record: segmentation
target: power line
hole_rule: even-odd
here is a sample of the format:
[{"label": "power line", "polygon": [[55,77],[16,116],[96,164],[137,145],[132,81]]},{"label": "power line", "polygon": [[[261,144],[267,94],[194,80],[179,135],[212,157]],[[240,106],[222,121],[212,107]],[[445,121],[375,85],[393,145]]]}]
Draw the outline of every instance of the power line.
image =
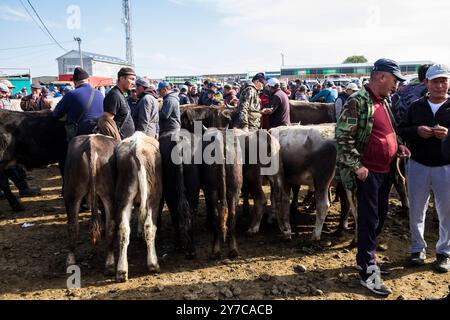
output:
[{"label": "power line", "polygon": [[47,37],[49,37],[50,40],[53,40],[50,37],[38,22],[34,16],[31,13],[28,8],[24,3],[22,0],[20,0],[20,2],[27,13],[31,18],[34,22]]},{"label": "power line", "polygon": [[[20,47],[2,48],[0,48],[0,51],[5,51],[16,50],[23,49],[36,48],[40,47],[53,46],[58,45],[54,43],[46,43],[48,44],[34,45]],[[67,44],[69,43],[71,43],[74,41],[64,41],[66,42],[61,42]]]},{"label": "power line", "polygon": [[37,11],[32,4],[30,0],[27,0],[28,3],[34,12],[41,23],[43,27],[44,27],[48,34],[59,47],[66,52],[68,51],[55,39],[55,38],[49,30],[40,16]]}]

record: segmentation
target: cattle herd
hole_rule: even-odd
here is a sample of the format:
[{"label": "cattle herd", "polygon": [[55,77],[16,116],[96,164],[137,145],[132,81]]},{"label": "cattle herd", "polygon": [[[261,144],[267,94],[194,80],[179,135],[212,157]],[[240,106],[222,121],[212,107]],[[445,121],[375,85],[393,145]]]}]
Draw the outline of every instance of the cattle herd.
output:
[{"label": "cattle herd", "polygon": [[[148,272],[160,272],[155,243],[163,205],[167,203],[175,232],[174,244],[190,259],[196,258],[194,224],[198,212],[200,190],[204,193],[207,213],[207,224],[213,235],[211,256],[217,259],[221,257],[223,244],[227,244],[229,258],[240,255],[236,239],[237,211],[241,194],[244,199],[243,212],[251,215],[250,235],[258,233],[267,202],[263,187],[267,183],[271,189],[271,205],[269,218],[276,221],[285,240],[291,239],[291,213],[295,211],[300,186],[309,186],[315,195],[316,222],[312,237],[313,242],[320,242],[322,230],[330,204],[330,188],[334,183],[336,164],[336,147],[334,141],[335,121],[333,105],[302,103],[291,101],[291,121],[296,125],[252,132],[231,129],[231,111],[225,107],[214,108],[210,107],[183,106],[181,120],[183,129],[181,133],[162,135],[158,141],[140,133],[120,142],[102,135],[79,136],[67,145],[64,123],[56,120],[47,112],[25,113],[0,110],[0,186],[13,210],[20,211],[24,208],[11,191],[5,171],[8,166],[16,163],[31,169],[58,163],[63,177],[63,193],[68,219],[69,249],[67,265],[76,265],[76,247],[79,229],[80,206],[85,202],[91,209],[91,241],[95,246],[103,236],[106,240],[105,274],[116,277],[117,281],[123,282],[128,280],[127,250],[130,242],[130,220],[134,214],[138,221],[138,235],[146,241]],[[339,231],[345,230],[349,211],[355,212],[352,195],[335,186],[341,201],[342,215]],[[396,186],[402,199],[403,209],[409,208],[403,182],[399,181]],[[198,161],[197,154],[209,154],[222,161]],[[202,134],[200,140],[195,133],[196,123],[201,122]],[[114,253],[116,242],[120,248],[117,265]],[[249,197],[255,201],[250,212]],[[294,196],[291,204],[291,190]]]}]

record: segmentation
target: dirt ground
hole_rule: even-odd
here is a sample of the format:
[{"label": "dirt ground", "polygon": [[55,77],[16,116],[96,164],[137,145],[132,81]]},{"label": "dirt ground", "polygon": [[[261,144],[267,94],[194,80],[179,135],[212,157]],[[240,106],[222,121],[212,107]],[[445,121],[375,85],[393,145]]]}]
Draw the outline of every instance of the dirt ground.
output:
[{"label": "dirt ground", "polygon": [[[163,228],[157,242],[158,253],[165,256],[160,260],[161,273],[157,275],[148,275],[145,268],[146,250],[143,241],[133,238],[129,248],[130,282],[123,284],[116,283],[113,278],[105,278],[103,274],[104,258],[103,246],[92,248],[89,242],[89,214],[81,215],[82,223],[77,258],[82,271],[82,289],[68,291],[66,286],[67,276],[65,266],[68,239],[64,206],[60,193],[61,178],[56,167],[31,172],[35,179],[31,184],[43,186],[43,197],[23,199],[28,211],[18,214],[12,213],[6,201],[0,201],[0,299],[161,299],[174,300],[220,299],[265,300],[278,299],[301,300],[364,300],[379,299],[360,287],[355,264],[356,249],[350,246],[352,235],[348,234],[341,238],[333,237],[332,232],[337,227],[339,204],[334,204],[328,217],[323,239],[331,242],[331,247],[319,248],[308,245],[315,219],[314,214],[303,211],[298,215],[297,235],[291,243],[282,242],[276,226],[264,224],[260,235],[249,239],[244,233],[249,224],[249,218],[239,215],[238,241],[241,254],[239,259],[215,261],[208,259],[211,236],[205,226],[204,210],[200,210],[200,215],[196,222],[196,235],[198,258],[193,261],[186,261],[183,255],[170,252],[173,236],[169,214],[165,213],[163,217]],[[438,225],[434,214],[429,214],[427,225],[427,239],[430,245],[428,265],[420,268],[409,267],[407,262],[409,241],[408,220],[399,214],[399,201],[391,199],[391,211],[381,240],[389,247],[378,254],[379,261],[391,268],[391,274],[385,277],[385,281],[395,292],[390,298],[399,300],[441,298],[447,295],[450,276],[434,273],[431,266],[435,257],[434,246],[437,239]],[[24,223],[32,223],[33,227],[23,228]]]}]

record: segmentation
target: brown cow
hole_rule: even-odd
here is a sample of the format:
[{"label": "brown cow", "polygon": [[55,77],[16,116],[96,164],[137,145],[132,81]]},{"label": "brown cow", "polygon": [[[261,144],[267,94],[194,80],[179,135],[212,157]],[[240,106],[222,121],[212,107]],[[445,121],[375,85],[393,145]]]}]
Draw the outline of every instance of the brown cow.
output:
[{"label": "brown cow", "polygon": [[[257,234],[260,230],[260,226],[264,213],[264,209],[266,205],[266,197],[263,188],[264,182],[267,180],[270,184],[272,191],[271,195],[272,211],[269,217],[269,223],[274,216],[277,218],[279,227],[284,239],[291,240],[291,227],[289,221],[289,193],[285,191],[285,180],[283,164],[280,160],[280,144],[276,138],[263,129],[255,132],[247,133],[245,141],[245,161],[243,170],[245,187],[243,191],[244,202],[244,206],[248,206],[248,196],[251,195],[254,200],[254,206],[251,214],[252,218],[251,225],[247,233],[251,235]],[[274,169],[266,173],[262,170],[270,168]],[[251,161],[252,154],[256,157]],[[264,160],[262,157],[268,157]],[[266,163],[270,159],[270,163]]]},{"label": "brown cow", "polygon": [[[202,188],[204,192],[207,206],[208,219],[212,222],[213,228],[213,258],[218,259],[221,254],[221,243],[228,241],[230,250],[229,257],[236,258],[239,254],[236,238],[236,213],[243,181],[242,166],[239,162],[238,151],[238,141],[234,139],[228,143],[224,131],[216,129],[209,129],[205,132],[204,155],[211,155],[215,159],[214,163],[210,163],[204,159],[201,176]],[[240,130],[232,130],[233,136],[237,136]],[[211,153],[206,152],[207,148]]]},{"label": "brown cow", "polygon": [[234,110],[224,107],[217,107],[195,106],[187,107],[182,109],[181,122],[182,128],[194,133],[194,122],[196,121],[201,122],[204,127],[209,128],[231,128],[232,124],[232,115]]},{"label": "brown cow", "polygon": [[[78,136],[72,140],[69,146],[65,169],[64,192],[65,205],[68,217],[69,235],[69,252],[67,260],[67,266],[76,264],[75,253],[76,243],[79,231],[79,221],[78,221],[80,205],[83,199],[86,198],[92,210],[91,240],[94,246],[98,242],[104,229],[106,233],[108,254],[107,255],[105,271],[105,275],[113,275],[115,271],[114,248],[115,223],[114,214],[115,168],[115,163],[114,150],[117,145],[117,141],[109,137],[101,135]],[[102,222],[102,217],[98,212],[98,201],[101,200],[105,218],[104,225]]]},{"label": "brown cow", "polygon": [[116,150],[117,170],[116,206],[118,215],[120,253],[116,276],[117,281],[124,282],[128,281],[128,266],[127,251],[130,239],[130,221],[132,213],[132,207],[135,207],[138,215],[139,225],[139,229],[143,231],[147,247],[147,265],[149,272],[154,273],[159,272],[160,268],[158,262],[155,245],[155,240],[157,229],[157,223],[159,212],[159,208],[162,196],[162,163],[158,141],[148,136],[141,132],[137,132],[131,137],[121,142]]},{"label": "brown cow", "polygon": [[317,103],[313,103],[298,101],[290,101],[291,124],[314,125],[326,123],[335,123],[336,121],[334,108],[334,104]]}]

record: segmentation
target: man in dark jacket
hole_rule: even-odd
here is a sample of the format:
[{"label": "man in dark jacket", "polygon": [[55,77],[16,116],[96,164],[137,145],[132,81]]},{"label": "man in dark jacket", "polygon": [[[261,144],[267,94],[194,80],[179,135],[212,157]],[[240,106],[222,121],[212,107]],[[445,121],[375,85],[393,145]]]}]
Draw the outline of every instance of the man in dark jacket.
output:
[{"label": "man in dark jacket", "polygon": [[272,78],[267,83],[269,90],[270,97],[269,108],[262,110],[262,114],[269,115],[269,122],[270,128],[274,128],[282,126],[287,126],[291,124],[290,117],[290,106],[289,97],[281,89],[281,85],[278,79]]},{"label": "man in dark jacket", "polygon": [[426,74],[431,65],[426,64],[419,67],[418,76],[418,80],[408,84],[400,91],[400,87],[396,94],[392,98],[392,109],[397,123],[401,123],[406,115],[412,103],[416,101],[425,96],[427,92],[426,79]]},{"label": "man in dark jacket", "polygon": [[104,112],[107,117],[114,120],[122,139],[130,137],[135,133],[135,129],[129,106],[125,97],[125,93],[129,93],[135,84],[136,78],[136,74],[132,68],[124,67],[118,72],[118,82],[116,86],[108,92],[104,100]]},{"label": "man in dark jacket", "polygon": [[435,202],[440,224],[440,238],[436,247],[437,259],[434,266],[437,272],[446,273],[450,271],[450,199],[449,195],[450,185],[450,161],[444,157],[442,150],[442,142],[448,138],[448,129],[450,125],[450,102],[448,92],[450,88],[450,69],[444,65],[434,65],[429,68],[426,77],[426,84],[430,95],[420,99],[412,104],[399,130],[404,140],[408,141],[412,154],[411,159],[408,163],[408,188],[410,203],[411,259],[413,265],[421,266],[425,264],[427,244],[424,237],[426,215],[431,189],[435,197]]},{"label": "man in dark jacket", "polygon": [[76,135],[91,135],[96,124],[96,120],[103,114],[103,101],[104,99],[101,93],[93,88],[89,83],[89,74],[81,68],[76,68],[73,75],[73,79],[76,89],[68,93],[63,97],[54,110],[53,115],[55,118],[60,119],[67,115],[67,120],[65,121],[69,124],[75,124],[78,128]]},{"label": "man in dark jacket", "polygon": [[152,89],[149,82],[144,79],[140,79],[136,81],[136,88],[139,100],[135,111],[132,115],[135,126],[136,131],[140,131],[145,133],[149,137],[157,138],[159,131],[159,104],[157,95],[156,90]]},{"label": "man in dark jacket", "polygon": [[232,86],[227,84],[227,85],[224,86],[224,103],[229,106],[236,107],[237,107],[239,103],[239,98],[238,100],[236,92],[232,87]]},{"label": "man in dark jacket", "polygon": [[32,94],[24,97],[21,101],[20,105],[23,111],[26,112],[31,112],[45,110],[50,110],[51,108],[51,104],[49,100],[42,96],[42,92],[43,88],[41,85],[37,84],[33,84],[31,87],[32,90]]},{"label": "man in dark jacket", "polygon": [[189,100],[189,103],[194,105],[198,105],[200,96],[199,98],[198,90],[196,86],[192,86],[190,89],[188,96]]},{"label": "man in dark jacket", "polygon": [[180,92],[179,97],[180,101],[180,105],[185,105],[189,104],[188,91],[188,87],[186,86],[182,86]]},{"label": "man in dark jacket", "polygon": [[165,82],[161,82],[158,87],[159,94],[163,99],[163,106],[161,110],[159,115],[160,121],[160,135],[163,135],[164,133],[178,131],[181,127],[181,120],[179,98],[177,94],[171,90],[169,83]]}]

